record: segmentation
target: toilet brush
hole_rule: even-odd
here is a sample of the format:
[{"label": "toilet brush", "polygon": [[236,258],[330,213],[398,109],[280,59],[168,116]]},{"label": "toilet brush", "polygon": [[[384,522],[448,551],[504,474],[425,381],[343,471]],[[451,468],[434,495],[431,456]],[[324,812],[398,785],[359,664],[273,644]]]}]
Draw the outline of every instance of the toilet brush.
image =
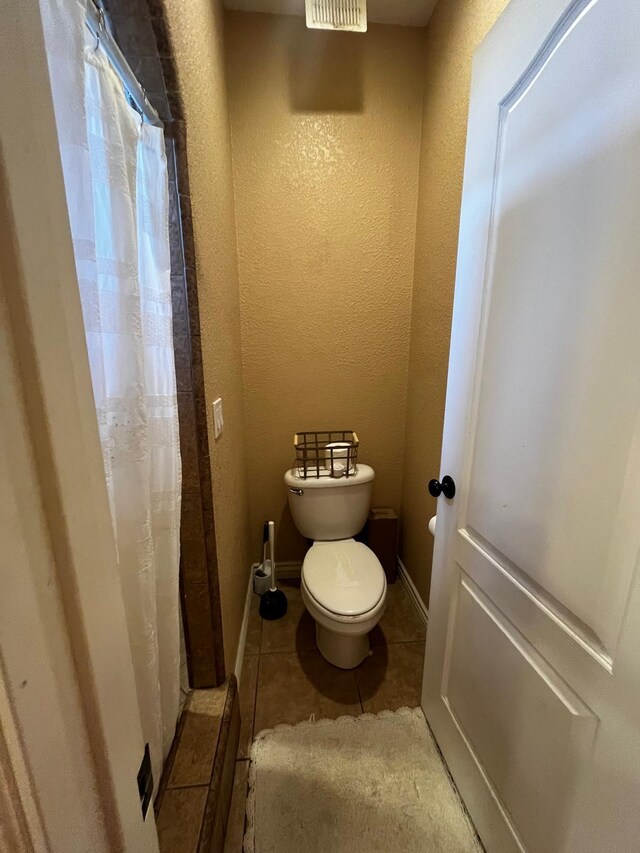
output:
[{"label": "toilet brush", "polygon": [[264,619],[269,620],[275,620],[284,616],[287,611],[287,600],[286,596],[282,591],[277,589],[276,582],[276,569],[274,548],[275,526],[273,521],[269,521],[269,540],[271,571],[271,584],[270,588],[261,598],[259,609],[260,616]]}]

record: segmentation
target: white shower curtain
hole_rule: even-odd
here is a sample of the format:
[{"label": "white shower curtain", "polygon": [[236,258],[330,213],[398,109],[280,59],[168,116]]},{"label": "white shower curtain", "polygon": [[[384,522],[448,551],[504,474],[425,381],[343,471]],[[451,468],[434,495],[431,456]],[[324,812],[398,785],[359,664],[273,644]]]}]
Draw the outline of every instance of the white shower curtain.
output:
[{"label": "white shower curtain", "polygon": [[180,652],[178,575],[181,478],[171,308],[167,169],[162,129],[146,124],[128,103],[122,84],[86,27],[84,3],[73,0],[41,0],[49,65],[96,408],[134,666],[143,733],[150,746],[156,787],[174,732],[178,713]]}]

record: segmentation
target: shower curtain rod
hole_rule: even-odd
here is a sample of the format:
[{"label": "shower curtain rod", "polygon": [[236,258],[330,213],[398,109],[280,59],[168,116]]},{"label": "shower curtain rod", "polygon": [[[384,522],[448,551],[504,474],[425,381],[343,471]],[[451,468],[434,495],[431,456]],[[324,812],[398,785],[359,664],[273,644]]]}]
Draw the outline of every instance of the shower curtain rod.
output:
[{"label": "shower curtain rod", "polygon": [[87,12],[86,21],[88,28],[105,51],[114,69],[122,81],[136,108],[149,123],[159,127],[164,127],[154,107],[149,102],[143,89],[106,25],[103,10],[91,0],[87,0]]}]

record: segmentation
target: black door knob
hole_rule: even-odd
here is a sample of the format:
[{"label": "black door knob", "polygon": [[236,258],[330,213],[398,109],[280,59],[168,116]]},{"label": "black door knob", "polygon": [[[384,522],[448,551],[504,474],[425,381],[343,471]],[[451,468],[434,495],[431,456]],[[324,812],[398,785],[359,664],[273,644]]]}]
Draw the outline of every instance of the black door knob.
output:
[{"label": "black door knob", "polygon": [[438,497],[442,493],[447,499],[451,499],[455,496],[456,488],[454,480],[449,476],[447,475],[443,477],[442,482],[435,479],[430,480],[428,486],[429,493],[434,497]]}]

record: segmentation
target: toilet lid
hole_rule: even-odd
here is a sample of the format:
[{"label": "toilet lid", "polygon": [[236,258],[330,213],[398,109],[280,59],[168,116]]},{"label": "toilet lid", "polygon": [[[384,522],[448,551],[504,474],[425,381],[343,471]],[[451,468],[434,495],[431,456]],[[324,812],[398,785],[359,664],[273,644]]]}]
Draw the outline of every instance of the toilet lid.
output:
[{"label": "toilet lid", "polygon": [[329,542],[315,542],[304,559],[303,570],[304,583],[311,596],[321,605],[328,610],[339,615],[358,615],[371,611],[380,600],[385,590],[385,576],[383,568],[374,553],[364,544],[349,539]]}]

